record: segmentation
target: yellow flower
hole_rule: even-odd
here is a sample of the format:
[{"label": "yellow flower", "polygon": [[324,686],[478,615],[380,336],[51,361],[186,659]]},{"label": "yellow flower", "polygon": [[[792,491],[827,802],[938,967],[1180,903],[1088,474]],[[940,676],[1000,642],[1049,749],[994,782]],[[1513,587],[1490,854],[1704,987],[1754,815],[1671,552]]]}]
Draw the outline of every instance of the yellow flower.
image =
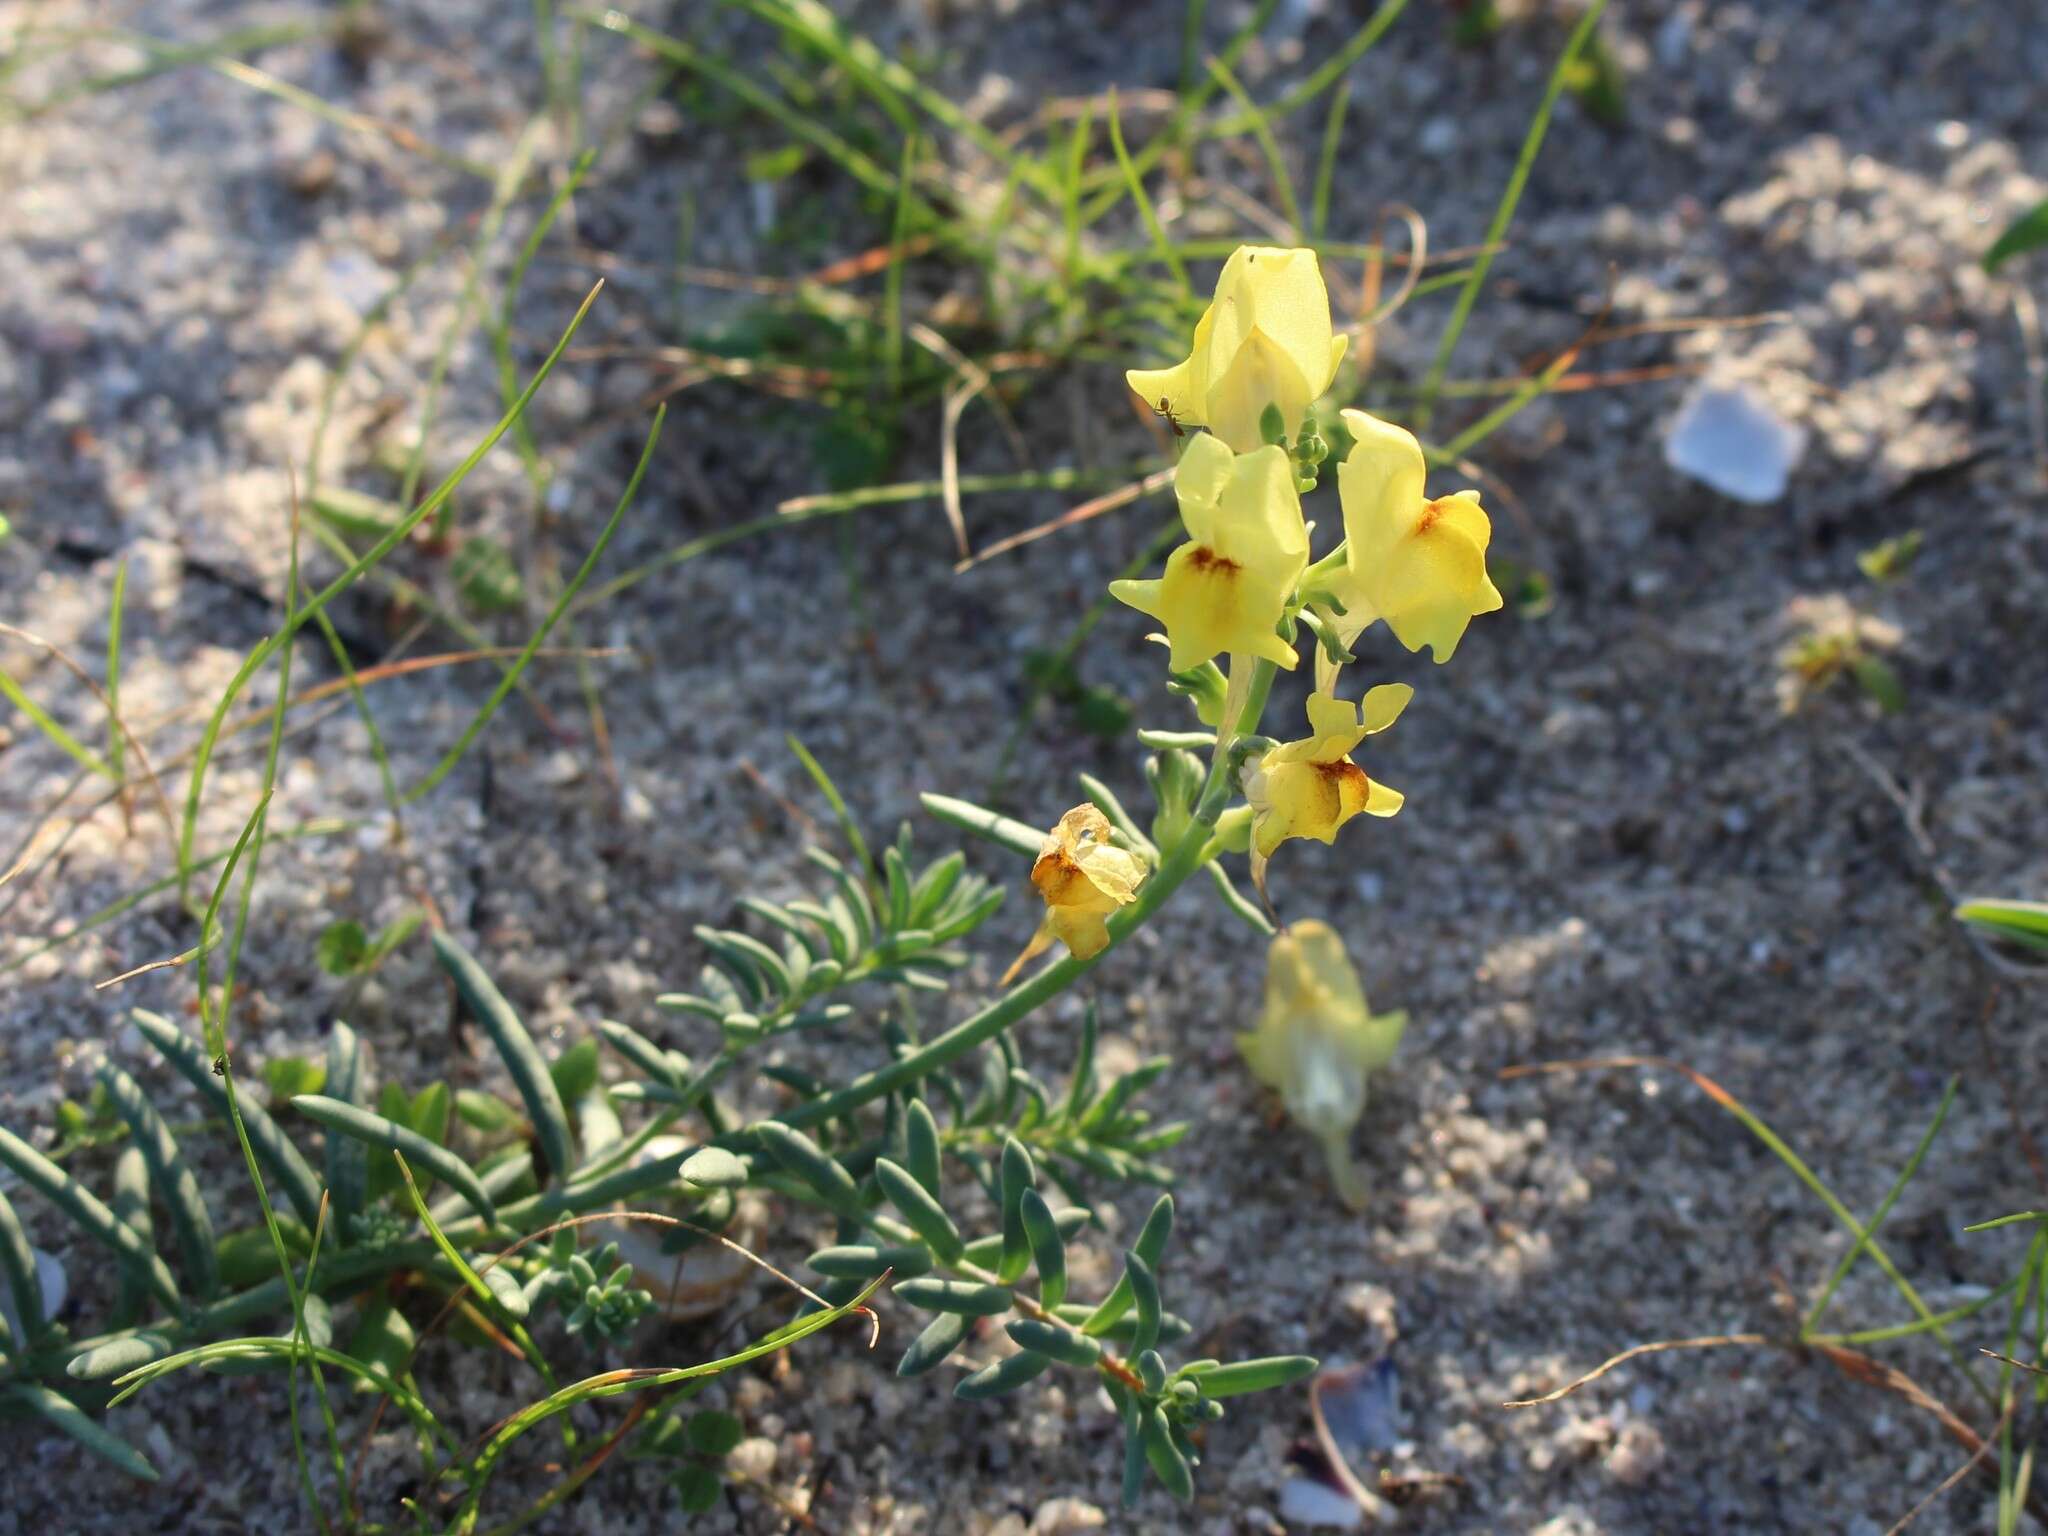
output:
[{"label": "yellow flower", "polygon": [[1292,669],[1297,657],[1276,631],[1307,561],[1308,537],[1288,455],[1276,445],[1238,456],[1214,436],[1201,434],[1188,443],[1174,480],[1182,519],[1191,541],[1169,556],[1162,578],[1112,582],[1111,595],[1164,623],[1169,634],[1171,671],[1187,672],[1220,653],[1252,654]]},{"label": "yellow flower", "polygon": [[1337,471],[1347,545],[1346,570],[1336,589],[1348,611],[1337,623],[1345,644],[1376,619],[1385,619],[1402,645],[1413,651],[1429,646],[1437,663],[1449,661],[1471,617],[1501,608],[1503,600],[1487,575],[1485,554],[1492,529],[1475,490],[1429,501],[1424,495],[1425,465],[1419,444],[1408,431],[1355,409],[1341,413],[1355,443]]},{"label": "yellow flower", "polygon": [[1268,405],[1279,406],[1287,438],[1293,439],[1309,406],[1329,388],[1349,338],[1333,334],[1327,293],[1314,250],[1240,246],[1224,264],[1212,301],[1196,326],[1191,356],[1173,369],[1127,371],[1128,384],[1152,407],[1169,413],[1182,425],[1207,427],[1232,448],[1245,454],[1265,444],[1259,422]]},{"label": "yellow flower", "polygon": [[1367,1076],[1390,1061],[1405,1027],[1405,1013],[1371,1014],[1360,980],[1337,934],[1322,921],[1303,920],[1282,931],[1271,944],[1262,1015],[1255,1031],[1237,1035],[1238,1048],[1257,1079],[1281,1095],[1289,1116],[1320,1142],[1341,1197],[1354,1209],[1364,1206],[1367,1192],[1349,1151],[1350,1134],[1364,1110]]},{"label": "yellow flower", "polygon": [[1108,947],[1107,919],[1133,900],[1148,871],[1136,855],[1112,844],[1109,819],[1091,804],[1069,810],[1045,839],[1031,870],[1031,882],[1048,906],[1040,928],[1003,976],[1006,985],[1027,962],[1059,940],[1077,959],[1091,959]]},{"label": "yellow flower", "polygon": [[1414,690],[1406,684],[1387,684],[1369,689],[1360,707],[1326,693],[1311,693],[1306,706],[1311,735],[1269,750],[1245,777],[1245,792],[1253,814],[1252,858],[1254,878],[1263,890],[1264,865],[1282,840],[1308,836],[1329,845],[1342,825],[1360,812],[1383,817],[1395,815],[1405,802],[1403,794],[1369,778],[1348,756],[1364,737],[1392,726],[1411,698]]}]

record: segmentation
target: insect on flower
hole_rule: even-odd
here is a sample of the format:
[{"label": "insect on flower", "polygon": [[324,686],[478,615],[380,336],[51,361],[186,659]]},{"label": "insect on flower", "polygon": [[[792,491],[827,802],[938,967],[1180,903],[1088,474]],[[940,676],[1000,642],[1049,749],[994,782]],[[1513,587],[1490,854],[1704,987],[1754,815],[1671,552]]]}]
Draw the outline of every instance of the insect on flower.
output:
[{"label": "insect on flower", "polygon": [[1162,395],[1153,408],[1155,415],[1164,419],[1176,438],[1185,437],[1185,431],[1170,403],[1169,397]]}]

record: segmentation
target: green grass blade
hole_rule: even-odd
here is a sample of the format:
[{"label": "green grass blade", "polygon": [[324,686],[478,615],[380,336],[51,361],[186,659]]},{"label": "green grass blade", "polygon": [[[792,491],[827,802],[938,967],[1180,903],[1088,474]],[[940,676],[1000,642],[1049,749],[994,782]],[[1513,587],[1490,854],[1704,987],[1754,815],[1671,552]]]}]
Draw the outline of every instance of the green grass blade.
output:
[{"label": "green grass blade", "polygon": [[[0,964],[0,975],[4,975],[25,965],[38,956],[66,946],[126,914],[151,898],[176,888],[180,882],[178,875],[172,874],[152,882],[102,907],[61,934],[23,952]],[[353,830],[362,823],[336,818],[320,818],[271,834],[277,840],[331,836]],[[193,873],[203,872],[225,861],[230,855],[230,849],[220,849],[194,863]]]},{"label": "green grass blade", "polygon": [[1342,77],[1373,48],[1404,10],[1408,0],[1386,0],[1342,48],[1329,56],[1311,75],[1264,110],[1245,104],[1247,110],[1236,117],[1223,120],[1208,128],[1203,137],[1230,137],[1256,127],[1256,121],[1269,122],[1283,119],[1307,104]]},{"label": "green grass blade", "polygon": [[[512,339],[515,308],[528,271],[548,233],[595,163],[596,150],[585,150],[551,198],[525,240],[507,276],[490,335],[499,375],[502,406],[508,406],[518,393],[516,367],[513,356]],[[536,497],[544,494],[547,476],[532,429],[522,416],[514,425],[514,443]]]},{"label": "green grass blade", "polygon": [[522,413],[561,358],[601,290],[601,283],[586,296],[556,344],[513,406],[430,496],[409,512],[402,521],[304,605],[289,624],[257,646],[245,660],[214,708],[193,757],[179,839],[178,858],[181,885],[190,880],[192,847],[207,766],[231,706],[258,669],[291,638],[297,627],[330,603],[408,537],[414,527],[444,504]]},{"label": "green grass blade", "polygon": [[128,561],[124,555],[116,565],[109,605],[105,693],[109,717],[107,731],[107,759],[117,781],[125,778],[125,742],[118,721],[122,641]]},{"label": "green grass blade", "polygon": [[1907,1185],[1915,1175],[1945,1121],[1960,1084],[1960,1077],[1952,1076],[1939,1103],[1936,1113],[1913,1153],[1847,1253],[1842,1257],[1819,1296],[1809,1310],[1800,1330],[1801,1340],[1809,1338],[1832,1298]]},{"label": "green grass blade", "polygon": [[874,863],[868,847],[838,788],[816,759],[796,736],[786,735],[787,743],[827,802],[866,881],[872,883],[875,877]]},{"label": "green grass blade", "polygon": [[1546,85],[1545,92],[1527,130],[1517,160],[1482,242],[1482,251],[1459,294],[1424,381],[1422,397],[1413,425],[1419,436],[1426,431],[1452,355],[1490,269],[1494,253],[1505,236],[1547,132],[1557,100],[1565,88],[1577,59],[1592,39],[1607,0],[1592,0],[1573,32]]},{"label": "green grass blade", "polygon": [[2048,244],[2048,200],[2044,200],[2023,214],[2004,230],[1982,258],[1982,268],[1991,273],[2012,257]]},{"label": "green grass blade", "polygon": [[437,931],[431,938],[436,955],[453,980],[466,1007],[490,1035],[518,1088],[537,1137],[550,1180],[563,1181],[577,1164],[567,1117],[545,1061],[521,1020],[480,964],[445,933]]},{"label": "green grass blade", "polygon": [[118,782],[120,775],[104,760],[94,753],[31,698],[9,674],[0,669],[0,693],[31,721],[44,736],[87,770],[99,776]]},{"label": "green grass blade", "polygon": [[515,1414],[492,1435],[477,1457],[469,1487],[453,1529],[459,1534],[473,1531],[486,1483],[508,1445],[541,1422],[593,1400],[639,1390],[656,1390],[710,1377],[779,1351],[813,1335],[856,1310],[863,1311],[880,1283],[878,1278],[847,1301],[809,1314],[731,1355],[692,1366],[663,1370],[618,1370],[601,1373],[565,1387]]},{"label": "green grass blade", "polygon": [[1317,170],[1312,193],[1310,222],[1307,234],[1311,241],[1320,240],[1326,231],[1335,169],[1352,92],[1351,82],[1347,78],[1332,96],[1320,145]]},{"label": "green grass blade", "polygon": [[665,418],[666,406],[658,408],[638,462],[611,516],[574,577],[564,589],[545,618],[454,745],[427,776],[404,796],[407,803],[415,802],[436,787],[460,761],[520,679],[527,666],[568,611],[602,557],[635,500],[658,443]]},{"label": "green grass blade", "polygon": [[1961,921],[2003,939],[2032,948],[2048,950],[2048,904],[1997,898],[1973,898],[1956,905],[1954,915]]},{"label": "green grass blade", "polygon": [[1108,109],[1108,131],[1113,151],[1128,190],[1152,241],[1154,248],[1172,273],[1184,296],[1192,300],[1194,292],[1186,271],[1173,246],[1168,240],[1143,185],[1143,172],[1130,155],[1123,136],[1117,99],[1112,89]]},{"label": "green grass blade", "polygon": [[1255,105],[1234,74],[1219,61],[1211,60],[1208,66],[1227,92],[1244,110],[1243,122],[1251,130],[1264,158],[1285,218],[1295,239],[1301,239],[1307,232],[1290,175],[1266,114]]}]

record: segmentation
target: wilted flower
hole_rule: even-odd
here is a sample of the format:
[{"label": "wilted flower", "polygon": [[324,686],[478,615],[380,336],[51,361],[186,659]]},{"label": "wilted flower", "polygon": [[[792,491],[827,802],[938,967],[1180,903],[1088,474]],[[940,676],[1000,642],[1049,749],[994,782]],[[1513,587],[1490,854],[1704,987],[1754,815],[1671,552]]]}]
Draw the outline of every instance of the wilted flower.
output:
[{"label": "wilted flower", "polygon": [[1405,1013],[1371,1014],[1360,980],[1337,934],[1326,924],[1310,918],[1285,928],[1271,943],[1262,1014],[1255,1031],[1237,1035],[1238,1047],[1257,1079],[1280,1094],[1290,1117],[1322,1145],[1332,1178],[1347,1206],[1363,1207],[1368,1193],[1350,1154],[1349,1137],[1364,1109],[1368,1075],[1391,1059],[1405,1027]]},{"label": "wilted flower", "polygon": [[1308,540],[1292,469],[1284,449],[1271,446],[1238,456],[1215,437],[1203,434],[1191,440],[1176,471],[1175,490],[1190,542],[1173,551],[1160,579],[1114,581],[1109,589],[1116,598],[1164,623],[1169,637],[1171,671],[1184,674],[1221,653],[1251,654],[1292,669],[1296,653],[1275,632],[1307,562]]},{"label": "wilted flower", "polygon": [[1314,250],[1240,246],[1224,264],[1212,301],[1196,326],[1191,356],[1173,369],[1127,371],[1128,384],[1148,403],[1186,426],[1206,426],[1232,448],[1245,454],[1264,445],[1260,419],[1269,405],[1278,407],[1286,437],[1294,437],[1309,406],[1329,387],[1349,338],[1333,334],[1327,293]]},{"label": "wilted flower", "polygon": [[1112,827],[1105,815],[1091,804],[1070,809],[1046,838],[1031,870],[1031,882],[1048,905],[1046,915],[1039,929],[1005,974],[1005,985],[1027,962],[1059,940],[1077,959],[1092,959],[1108,946],[1107,918],[1132,901],[1148,870],[1136,855],[1111,843]]},{"label": "wilted flower", "polygon": [[1386,684],[1369,689],[1360,707],[1326,693],[1312,693],[1306,704],[1311,735],[1268,750],[1245,777],[1246,798],[1253,812],[1252,863],[1254,877],[1263,890],[1264,864],[1281,842],[1292,837],[1312,837],[1328,845],[1345,822],[1360,812],[1384,817],[1396,814],[1404,803],[1404,795],[1368,777],[1348,756],[1364,737],[1392,726],[1411,698],[1414,690],[1406,684]]},{"label": "wilted flower", "polygon": [[1487,575],[1485,555],[1492,529],[1475,490],[1429,501],[1424,495],[1425,463],[1418,441],[1408,431],[1355,409],[1341,413],[1355,443],[1337,471],[1346,537],[1346,569],[1336,588],[1347,610],[1337,624],[1345,644],[1376,619],[1384,619],[1402,645],[1413,651],[1429,645],[1438,664],[1450,659],[1471,617],[1501,608],[1503,600]]}]

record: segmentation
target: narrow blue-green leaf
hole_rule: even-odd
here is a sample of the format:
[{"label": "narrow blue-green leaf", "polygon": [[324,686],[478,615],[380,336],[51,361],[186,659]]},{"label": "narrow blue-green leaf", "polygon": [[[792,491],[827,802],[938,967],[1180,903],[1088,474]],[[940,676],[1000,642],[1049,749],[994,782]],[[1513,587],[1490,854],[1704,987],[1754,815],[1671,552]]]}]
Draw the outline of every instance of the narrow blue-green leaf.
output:
[{"label": "narrow blue-green leaf", "polygon": [[1291,1355],[1255,1359],[1216,1366],[1209,1369],[1185,1373],[1194,1380],[1207,1397],[1224,1398],[1280,1388],[1311,1376],[1319,1365],[1315,1358],[1302,1355]]},{"label": "narrow blue-green leaf", "polygon": [[690,1154],[682,1163],[679,1172],[683,1180],[701,1188],[734,1189],[741,1187],[747,1182],[749,1172],[745,1162],[727,1149],[713,1146],[700,1148]]},{"label": "narrow blue-green leaf", "polygon": [[935,818],[947,824],[985,838],[1013,852],[1028,858],[1036,858],[1045,840],[1044,832],[981,806],[948,796],[926,793],[919,796],[925,810]]},{"label": "narrow blue-green leaf", "polygon": [[934,1200],[941,1196],[941,1141],[936,1122],[928,1106],[920,1099],[912,1098],[905,1108],[904,1121],[906,1159],[904,1168]]},{"label": "narrow blue-green leaf", "polygon": [[[363,1211],[368,1195],[367,1149],[354,1138],[333,1136],[326,1138],[324,1168],[336,1226],[346,1242],[350,1220]],[[363,1108],[366,1089],[359,1036],[344,1021],[335,1021],[327,1045],[327,1069],[323,1087],[327,1097]]]},{"label": "narrow blue-green leaf", "polygon": [[552,1180],[564,1180],[576,1165],[568,1119],[544,1059],[520,1019],[479,963],[442,930],[431,939],[437,956],[452,978],[466,1006],[490,1035],[522,1096]]},{"label": "narrow blue-green leaf", "polygon": [[477,1173],[461,1158],[411,1129],[383,1116],[322,1095],[300,1095],[293,1098],[292,1106],[333,1133],[349,1136],[370,1146],[398,1153],[457,1190],[488,1223],[496,1220],[496,1207]]},{"label": "narrow blue-green leaf", "polygon": [[868,1280],[889,1272],[900,1278],[923,1276],[932,1266],[932,1256],[924,1247],[896,1244],[892,1245],[841,1245],[818,1250],[806,1262],[818,1273],[834,1278]]},{"label": "narrow blue-green leaf", "polygon": [[15,1210],[4,1194],[0,1191],[0,1267],[14,1303],[15,1315],[20,1318],[29,1337],[20,1343],[31,1345],[45,1329],[47,1322],[44,1299],[33,1252]]},{"label": "narrow blue-green leaf", "polygon": [[974,1316],[995,1316],[1009,1310],[1013,1304],[1012,1294],[1006,1286],[972,1281],[961,1281],[936,1278],[908,1279],[892,1287],[892,1293],[907,1304],[926,1310]]},{"label": "narrow blue-green leaf", "polygon": [[[278,1179],[300,1219],[311,1229],[320,1219],[320,1183],[303,1157],[268,1115],[252,1098],[243,1095],[238,1101],[243,1127],[255,1152]],[[204,1051],[168,1019],[138,1008],[130,1014],[138,1029],[168,1062],[198,1090],[216,1114],[224,1118],[230,1113],[225,1091]]]},{"label": "narrow blue-green leaf", "polygon": [[986,1400],[1017,1390],[1046,1371],[1055,1362],[1045,1355],[1027,1351],[1010,1356],[963,1379],[955,1387],[954,1398],[964,1401]]},{"label": "narrow blue-green leaf", "polygon": [[141,1367],[169,1354],[173,1346],[169,1333],[159,1329],[145,1329],[128,1336],[86,1349],[66,1363],[67,1374],[78,1380],[104,1380]]},{"label": "narrow blue-green leaf", "polygon": [[1139,1353],[1153,1348],[1159,1340],[1162,1309],[1157,1281],[1150,1265],[1135,1252],[1126,1254],[1126,1275],[1131,1283],[1136,1319],[1130,1346],[1131,1353]]},{"label": "narrow blue-green leaf", "polygon": [[1039,1278],[1040,1303],[1047,1308],[1058,1307],[1065,1298],[1067,1286],[1065,1247],[1052,1212],[1041,1194],[1035,1188],[1023,1192],[1019,1205],[1021,1222]]},{"label": "narrow blue-green leaf", "polygon": [[828,803],[864,878],[872,878],[874,866],[873,860],[860,830],[836,785],[817,760],[794,734],[786,735],[786,742]]},{"label": "narrow blue-green leaf", "polygon": [[667,1051],[626,1025],[607,1019],[599,1019],[595,1025],[601,1037],[635,1067],[663,1086],[678,1090],[683,1086],[683,1074]]},{"label": "narrow blue-green leaf", "polygon": [[139,1276],[162,1303],[175,1310],[181,1306],[180,1292],[164,1260],[124,1221],[67,1172],[20,1138],[0,1127],[0,1159],[32,1187],[65,1212],[86,1233],[113,1250],[121,1263]]},{"label": "narrow blue-green leaf", "polygon": [[908,1378],[924,1374],[942,1363],[964,1340],[971,1327],[971,1319],[963,1313],[941,1313],[928,1324],[906,1350],[895,1369],[899,1378]]},{"label": "narrow blue-green leaf", "polygon": [[157,1482],[158,1474],[146,1458],[120,1438],[101,1426],[66,1397],[40,1384],[17,1382],[8,1388],[8,1395],[127,1475],[148,1482]]},{"label": "narrow blue-green leaf", "polygon": [[923,1241],[946,1264],[956,1264],[964,1257],[965,1247],[957,1227],[922,1181],[890,1159],[877,1157],[874,1169],[876,1181],[884,1194]]},{"label": "narrow blue-green leaf", "polygon": [[776,1121],[764,1121],[751,1128],[761,1145],[785,1168],[805,1180],[833,1210],[858,1220],[863,1210],[858,1188],[844,1166],[823,1151],[811,1138]]},{"label": "narrow blue-green leaf", "polygon": [[163,1200],[178,1239],[185,1277],[201,1300],[211,1300],[219,1285],[213,1228],[197,1178],[160,1115],[135,1081],[111,1061],[101,1065],[98,1075],[119,1115],[130,1127],[134,1145],[144,1159],[152,1186]]},{"label": "narrow blue-green leaf", "polygon": [[1015,1284],[1030,1266],[1032,1253],[1022,1214],[1023,1195],[1035,1188],[1036,1170],[1028,1151],[1014,1136],[1006,1137],[1002,1153],[1000,1180],[1003,1248],[997,1268],[998,1279],[1005,1285]]},{"label": "narrow blue-green leaf", "polygon": [[1101,1360],[1104,1350],[1100,1343],[1072,1329],[1036,1319],[1022,1318],[1006,1324],[1006,1331],[1020,1347],[1080,1369],[1091,1369]]},{"label": "narrow blue-green leaf", "polygon": [[[1000,1233],[994,1233],[967,1243],[963,1258],[966,1263],[982,1268],[992,1267],[1000,1258],[1002,1241]],[[1089,1224],[1091,1216],[1087,1209],[1080,1207],[1070,1207],[1056,1212],[1054,1218],[1058,1230],[1064,1238],[1070,1240]]]},{"label": "narrow blue-green leaf", "polygon": [[[1171,1196],[1162,1194],[1155,1203],[1131,1251],[1149,1266],[1157,1266],[1172,1231],[1174,1208]],[[1103,1335],[1122,1318],[1135,1299],[1128,1267],[1111,1292],[1084,1324],[1084,1331],[1093,1336]]]},{"label": "narrow blue-green leaf", "polygon": [[1140,1429],[1147,1463],[1157,1478],[1178,1501],[1185,1503],[1193,1498],[1192,1473],[1185,1458],[1174,1442],[1162,1410],[1155,1404],[1149,1404],[1140,1410]]}]

